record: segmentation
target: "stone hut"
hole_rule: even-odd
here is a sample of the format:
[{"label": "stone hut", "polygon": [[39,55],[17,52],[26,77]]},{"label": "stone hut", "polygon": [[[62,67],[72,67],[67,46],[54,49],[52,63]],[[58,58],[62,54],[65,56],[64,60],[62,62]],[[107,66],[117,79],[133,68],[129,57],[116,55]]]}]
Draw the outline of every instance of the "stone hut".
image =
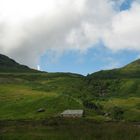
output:
[{"label": "stone hut", "polygon": [[84,110],[66,110],[62,113],[61,114],[62,117],[71,118],[79,118],[83,117],[84,113]]}]

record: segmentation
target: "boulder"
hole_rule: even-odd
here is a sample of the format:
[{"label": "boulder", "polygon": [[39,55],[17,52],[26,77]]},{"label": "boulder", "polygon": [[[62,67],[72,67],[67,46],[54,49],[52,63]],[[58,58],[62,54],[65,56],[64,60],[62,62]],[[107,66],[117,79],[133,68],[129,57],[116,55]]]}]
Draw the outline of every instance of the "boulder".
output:
[{"label": "boulder", "polygon": [[45,112],[45,109],[43,108],[41,108],[36,111],[38,112]]}]

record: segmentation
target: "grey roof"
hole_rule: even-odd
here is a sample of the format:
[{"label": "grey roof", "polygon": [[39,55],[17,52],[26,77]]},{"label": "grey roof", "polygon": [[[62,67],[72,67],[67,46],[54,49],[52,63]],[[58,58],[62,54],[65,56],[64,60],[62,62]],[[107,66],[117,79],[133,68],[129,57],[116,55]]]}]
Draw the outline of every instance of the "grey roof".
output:
[{"label": "grey roof", "polygon": [[84,111],[82,110],[66,110],[62,113],[60,114],[65,115],[74,115],[75,114],[82,115]]}]

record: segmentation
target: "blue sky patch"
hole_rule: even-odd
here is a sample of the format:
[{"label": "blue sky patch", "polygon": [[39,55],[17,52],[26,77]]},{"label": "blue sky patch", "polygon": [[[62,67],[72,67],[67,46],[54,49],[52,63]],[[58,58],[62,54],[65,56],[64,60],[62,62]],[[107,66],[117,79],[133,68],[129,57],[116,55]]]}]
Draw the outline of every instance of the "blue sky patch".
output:
[{"label": "blue sky patch", "polygon": [[131,3],[132,5],[133,0],[125,0],[120,7],[120,9],[121,11],[130,9],[131,7]]}]

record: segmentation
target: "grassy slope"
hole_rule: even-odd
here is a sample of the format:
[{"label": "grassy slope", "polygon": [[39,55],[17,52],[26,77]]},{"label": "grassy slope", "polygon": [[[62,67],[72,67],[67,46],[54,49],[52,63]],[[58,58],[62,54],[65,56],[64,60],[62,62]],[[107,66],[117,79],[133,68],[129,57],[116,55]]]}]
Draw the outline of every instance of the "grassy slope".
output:
[{"label": "grassy slope", "polygon": [[[78,99],[79,94],[80,94],[78,89],[77,91],[78,85],[80,89],[81,85],[80,82],[82,83],[82,77],[78,75],[72,74],[62,74],[58,73],[60,74],[8,74],[10,75],[1,74],[0,83],[0,118],[1,120],[8,119],[39,119],[57,115],[65,109],[69,108],[72,109],[76,108],[77,109],[83,108],[83,106],[81,102],[82,101]],[[40,108],[44,108],[47,110],[46,111],[42,113],[37,113],[36,111]]]},{"label": "grassy slope", "polygon": [[118,107],[122,110],[123,110],[123,117],[122,119],[134,121],[140,121],[140,60],[136,60],[138,61],[133,62],[122,68],[113,70],[106,71],[102,71],[88,75],[87,80],[88,85],[87,88],[91,94],[96,96],[99,99],[93,99],[92,102],[100,104],[103,106],[105,112],[109,113],[112,112],[113,108]]},{"label": "grassy slope", "polygon": [[[111,116],[104,117],[104,115],[96,110],[86,109],[83,105],[83,101],[88,100],[92,100],[92,102],[96,104],[100,104],[104,108],[100,111],[104,113],[111,112],[113,108],[117,106],[123,108],[125,111],[123,119],[133,121],[139,121],[140,115],[140,103],[139,92],[135,90],[135,94],[131,93],[131,90],[128,89],[127,86],[131,89],[131,81],[126,80],[126,82],[122,81],[123,85],[118,82],[118,84],[115,80],[113,84],[111,80],[107,80],[107,83],[111,86],[108,91],[107,95],[103,96],[96,96],[99,90],[96,84],[99,82],[99,84],[105,83],[106,85],[106,81],[96,81],[95,83],[88,83],[85,77],[79,75],[73,74],[56,73],[52,74],[48,73],[32,74],[26,73],[28,74],[18,74],[0,74],[0,120],[5,120],[10,119],[14,120],[23,119],[42,119],[59,115],[63,110],[68,109],[85,109],[87,118],[91,118],[98,121],[106,120],[110,120]],[[46,111],[42,113],[37,113],[38,108],[45,108]],[[122,85],[119,90],[117,86]],[[122,91],[117,94],[118,90]],[[129,116],[132,112],[133,116]],[[137,83],[140,81],[136,79]],[[133,85],[132,88],[133,90]]]},{"label": "grassy slope", "polygon": [[106,79],[110,78],[108,79],[124,78],[140,78],[140,59],[138,60],[137,60],[129,64],[122,68],[110,70],[104,70],[91,74],[90,76],[97,79],[104,79],[108,78]]},{"label": "grassy slope", "polygon": [[89,82],[89,85],[95,85],[94,88],[97,88],[95,87],[100,86],[101,90],[104,90],[105,94],[110,94],[111,96],[115,96],[114,95],[122,97],[122,96],[126,97],[131,96],[140,96],[140,63],[140,59],[129,64],[122,68],[118,69],[104,71],[100,71],[92,74],[87,77],[87,81]]},{"label": "grassy slope", "polygon": [[[98,124],[97,122],[109,121],[118,120],[114,114],[118,113],[118,111],[115,112],[116,107],[119,108],[119,113],[123,111],[123,114],[119,114],[120,120],[131,121],[135,121],[140,122],[140,81],[139,74],[137,66],[133,68],[129,66],[124,69],[117,70],[114,75],[114,70],[110,72],[106,71],[100,73],[96,73],[87,77],[75,74],[67,73],[42,73],[31,71],[24,71],[19,72],[20,69],[15,70],[1,71],[0,76],[0,139],[5,140],[13,140],[17,139],[24,140],[34,140],[39,139],[44,140],[48,139],[57,140],[61,139],[62,140],[69,139],[78,140],[76,139],[85,140],[99,140],[139,140],[140,136],[139,131],[140,129],[138,124],[108,123],[104,123]],[[72,119],[65,120],[58,118],[53,118],[61,113],[65,109],[85,109],[85,118],[76,120],[70,120]],[[90,109],[83,106],[83,102],[87,101],[87,100],[100,107],[100,109]],[[39,113],[36,111],[40,108],[44,108],[46,112]],[[7,120],[20,120],[12,124]],[[26,124],[23,120],[29,120]],[[105,114],[109,114],[106,117]],[[126,73],[128,74],[121,74]]]},{"label": "grassy slope", "polygon": [[[108,71],[104,71],[93,74],[86,77],[77,74],[65,73],[37,73],[33,71],[28,72],[22,71],[23,72],[12,71],[12,73],[8,72],[1,72],[0,75],[0,120],[4,120],[11,119],[15,120],[18,119],[39,119],[51,117],[60,114],[63,110],[68,109],[85,109],[86,113],[86,117],[94,119],[99,121],[104,120],[112,120],[113,118],[112,116],[113,108],[118,107],[122,109],[124,113],[122,119],[133,121],[140,121],[140,84],[139,71],[139,60],[125,67],[120,69]],[[98,106],[102,106],[100,110],[95,109],[90,109],[83,106],[83,102],[89,101]],[[10,64],[15,65],[20,67],[18,70],[23,67],[12,60],[8,60],[8,64],[5,61],[1,63],[8,65]],[[45,108],[46,111],[42,113],[37,113],[38,108]],[[112,114],[105,117],[104,115],[105,113]],[[131,105],[128,104],[131,100]]]},{"label": "grassy slope", "polygon": [[7,126],[0,126],[0,139],[3,140],[48,140],[46,139],[53,140],[139,140],[140,138],[140,132],[139,134],[140,129],[139,127],[133,124],[126,123],[104,123],[98,124],[88,120],[58,120],[60,121],[52,122],[47,122],[47,125],[46,125],[42,123],[32,122],[30,125],[29,121],[27,125],[25,122],[23,126],[23,122],[15,125],[14,124]]}]

